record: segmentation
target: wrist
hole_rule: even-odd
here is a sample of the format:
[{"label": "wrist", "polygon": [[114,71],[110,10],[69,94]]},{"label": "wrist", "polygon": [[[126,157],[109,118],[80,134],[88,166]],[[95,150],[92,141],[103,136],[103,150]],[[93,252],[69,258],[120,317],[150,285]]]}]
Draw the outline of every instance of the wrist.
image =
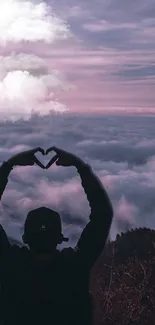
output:
[{"label": "wrist", "polygon": [[74,165],[77,169],[79,171],[89,167],[89,165],[80,159],[78,160],[74,163]]},{"label": "wrist", "polygon": [[74,162],[74,167],[78,168],[84,166],[85,165],[84,161],[81,160],[83,159],[77,158]]},{"label": "wrist", "polygon": [[4,162],[10,169],[13,169],[14,165],[15,167],[14,163],[11,158],[9,159],[8,160]]},{"label": "wrist", "polygon": [[5,178],[7,179],[10,173],[13,169],[13,165],[8,162],[9,161],[4,161],[1,166],[1,170],[4,177]]}]

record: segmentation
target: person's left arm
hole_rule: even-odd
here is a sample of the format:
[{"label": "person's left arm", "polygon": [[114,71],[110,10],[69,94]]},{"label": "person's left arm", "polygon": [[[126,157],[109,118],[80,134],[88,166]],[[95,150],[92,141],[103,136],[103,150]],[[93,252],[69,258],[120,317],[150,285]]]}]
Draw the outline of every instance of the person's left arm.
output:
[{"label": "person's left arm", "polygon": [[81,182],[88,199],[91,210],[90,216],[89,218],[90,220],[83,231],[77,244],[74,251],[75,251],[78,263],[82,263],[83,267],[88,271],[90,270],[103,250],[105,246],[107,240],[111,225],[113,217],[113,210],[111,202],[105,189],[98,178],[93,172],[90,166],[85,163],[78,157],[71,153],[65,151],[61,149],[54,146],[50,148],[46,151],[47,155],[51,150],[57,153],[51,160],[46,167],[48,169],[55,161],[57,166],[62,166],[67,167],[72,166],[76,167],[79,174],[81,178]]},{"label": "person's left arm", "polygon": [[89,218],[90,220],[85,227],[75,248],[77,255],[81,261],[89,272],[102,252],[105,246],[109,233],[112,222],[113,216],[113,208],[107,193],[105,189],[102,184],[98,178],[93,172],[90,166],[82,162],[75,163],[75,166],[81,178],[82,185],[87,196],[91,210]]}]

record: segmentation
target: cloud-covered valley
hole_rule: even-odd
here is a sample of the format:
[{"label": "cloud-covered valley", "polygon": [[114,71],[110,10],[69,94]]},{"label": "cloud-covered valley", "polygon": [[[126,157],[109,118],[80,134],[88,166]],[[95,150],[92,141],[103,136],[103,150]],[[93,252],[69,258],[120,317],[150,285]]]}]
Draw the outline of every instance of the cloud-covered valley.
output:
[{"label": "cloud-covered valley", "polygon": [[[155,180],[155,133],[154,128],[155,118],[142,116],[122,117],[110,117],[106,116],[96,117],[92,116],[88,117],[84,116],[64,115],[66,116],[54,116],[50,118],[45,117],[41,118],[33,118],[29,121],[22,121],[1,123],[0,128],[0,159],[1,163],[17,152],[38,146],[38,145],[46,149],[53,144],[59,147],[70,151],[78,155],[92,166],[93,170],[100,178],[103,184],[107,190],[114,206],[115,215],[111,231],[111,237],[113,240],[118,232],[125,231],[130,228],[144,226],[154,228],[155,224],[154,218],[155,214],[154,198]],[[15,167],[9,178],[9,182],[2,199],[1,206],[1,221],[10,236],[21,240],[22,226],[28,211],[33,208],[43,205],[57,209],[62,216],[64,233],[70,237],[70,246],[75,244],[82,230],[89,218],[89,206],[84,192],[81,185],[79,176],[74,168],[66,168],[54,166],[50,169],[46,171],[45,171],[36,166],[31,167]],[[42,157],[38,156],[46,164],[50,157]]]}]

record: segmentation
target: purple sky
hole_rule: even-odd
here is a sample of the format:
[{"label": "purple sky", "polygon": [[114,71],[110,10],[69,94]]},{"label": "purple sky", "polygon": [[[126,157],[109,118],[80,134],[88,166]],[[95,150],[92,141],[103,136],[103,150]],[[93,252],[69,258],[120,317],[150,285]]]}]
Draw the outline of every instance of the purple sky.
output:
[{"label": "purple sky", "polygon": [[59,0],[44,2],[36,1],[2,0],[0,4],[0,58],[1,62],[0,79],[0,111],[1,119],[18,119],[18,117],[29,117],[32,110],[42,115],[48,115],[50,110],[62,112],[67,110],[77,112],[95,113],[102,112],[123,112],[154,113],[155,108],[155,0],[136,0],[132,1],[124,0],[97,0],[91,1]]},{"label": "purple sky", "polygon": [[[66,69],[66,73],[77,87],[73,92],[63,94],[63,98],[71,109],[78,111],[95,112],[113,111],[138,112],[154,112],[155,106],[155,12],[155,2],[151,0],[146,1],[142,0],[131,1],[111,0],[105,0],[81,1],[67,1],[59,2],[59,8],[57,9],[67,20],[70,25],[71,30],[79,42],[75,45],[71,45],[61,53],[56,60],[61,69]],[[64,52],[65,58],[61,58]]]}]

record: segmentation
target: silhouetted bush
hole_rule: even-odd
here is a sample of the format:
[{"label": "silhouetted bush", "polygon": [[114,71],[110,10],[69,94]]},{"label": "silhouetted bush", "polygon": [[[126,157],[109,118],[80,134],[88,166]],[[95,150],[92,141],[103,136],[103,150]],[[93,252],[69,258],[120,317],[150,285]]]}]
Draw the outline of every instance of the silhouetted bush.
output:
[{"label": "silhouetted bush", "polygon": [[147,228],[138,228],[140,229],[130,230],[123,234],[117,236],[116,240],[108,243],[103,253],[98,260],[92,271],[90,282],[91,291],[93,296],[94,306],[94,325],[141,325],[145,324],[150,325],[155,325],[155,253],[155,231]]}]

